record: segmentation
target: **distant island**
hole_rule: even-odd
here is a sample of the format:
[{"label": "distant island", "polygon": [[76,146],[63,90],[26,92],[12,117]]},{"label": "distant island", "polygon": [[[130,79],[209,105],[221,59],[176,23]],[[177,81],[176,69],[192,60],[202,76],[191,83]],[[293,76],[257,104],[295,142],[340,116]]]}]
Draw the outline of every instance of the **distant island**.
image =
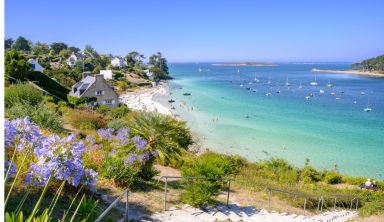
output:
[{"label": "distant island", "polygon": [[352,74],[371,76],[380,77],[384,77],[384,55],[381,55],[374,58],[367,59],[357,63],[352,64],[351,67],[354,69],[348,70],[324,70],[315,68],[310,71],[315,72],[337,73]]},{"label": "distant island", "polygon": [[271,63],[255,62],[241,62],[237,63],[217,63],[211,65],[213,66],[279,66],[276,64]]}]

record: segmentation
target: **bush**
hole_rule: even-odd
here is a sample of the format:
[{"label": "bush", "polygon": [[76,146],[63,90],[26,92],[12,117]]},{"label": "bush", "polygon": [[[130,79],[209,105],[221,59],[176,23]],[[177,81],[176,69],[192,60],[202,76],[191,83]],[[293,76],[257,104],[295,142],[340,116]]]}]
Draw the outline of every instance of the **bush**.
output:
[{"label": "bush", "polygon": [[337,184],[342,183],[342,177],[339,173],[334,171],[329,171],[331,172],[327,172],[325,176],[325,181],[329,184]]},{"label": "bush", "polygon": [[111,128],[115,130],[116,131],[122,128],[128,128],[129,126],[129,122],[125,120],[121,119],[116,119],[109,121],[107,125],[109,129],[110,128]]},{"label": "bush", "polygon": [[[183,176],[199,177],[216,178],[221,178],[228,177],[233,174],[239,171],[240,168],[245,165],[245,160],[236,156],[229,156],[215,153],[211,152],[207,152],[193,160],[185,163],[181,170]],[[187,186],[186,191],[183,195],[183,199],[188,203],[196,207],[201,207],[203,204],[212,200],[212,197],[218,194],[221,188],[222,182],[221,180],[194,180],[196,181],[187,180]]]},{"label": "bush", "polygon": [[40,87],[51,94],[61,99],[66,101],[67,99],[67,94],[68,94],[70,90],[61,85],[60,84],[43,73],[37,71],[33,71],[29,74],[28,78],[31,82],[32,81]]},{"label": "bush", "polygon": [[16,104],[27,104],[33,106],[39,105],[43,100],[44,99],[43,95],[40,91],[30,84],[16,84],[5,88],[5,94],[4,98],[5,102],[5,107],[7,108],[11,107]]},{"label": "bush", "polygon": [[101,171],[101,175],[116,182],[119,185],[126,186],[130,187],[138,181],[139,181],[139,179],[138,175],[139,171],[137,168],[127,165],[125,165],[123,160],[117,158],[109,157],[105,161]]},{"label": "bush", "polygon": [[96,110],[98,113],[104,114],[104,115],[108,113],[111,109],[108,105],[101,105],[97,107]]},{"label": "bush", "polygon": [[127,106],[124,105],[116,108],[111,109],[108,113],[111,117],[117,119],[117,118],[121,118],[125,116],[129,113],[130,110],[129,109]]},{"label": "bush", "polygon": [[72,110],[68,113],[67,118],[71,125],[78,129],[94,129],[105,128],[107,124],[106,125],[106,121],[103,116],[103,115],[91,113],[86,111],[78,110]]},{"label": "bush", "polygon": [[310,166],[306,166],[302,169],[301,176],[301,180],[305,183],[312,183],[317,182],[321,180],[321,174],[314,169],[314,168]]},{"label": "bush", "polygon": [[80,105],[92,102],[97,101],[97,98],[95,97],[76,97],[69,95],[68,94],[67,98],[70,103],[78,107]]},{"label": "bush", "polygon": [[33,106],[26,104],[17,104],[12,107],[5,110],[5,117],[9,119],[22,118],[26,116],[30,116],[31,120],[40,126],[54,131],[56,132],[60,132],[63,130],[62,126],[62,122],[58,114],[55,112],[49,109],[46,105],[42,104],[41,104],[37,106]]}]

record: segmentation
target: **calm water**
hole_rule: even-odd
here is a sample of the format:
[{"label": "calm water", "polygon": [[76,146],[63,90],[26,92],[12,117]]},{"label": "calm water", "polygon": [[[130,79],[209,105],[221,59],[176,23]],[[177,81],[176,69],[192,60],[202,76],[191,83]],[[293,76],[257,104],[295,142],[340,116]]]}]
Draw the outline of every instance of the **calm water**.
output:
[{"label": "calm water", "polygon": [[[280,64],[274,67],[221,67],[208,64],[171,64],[170,73],[175,79],[170,82],[171,96],[176,102],[172,104],[176,109],[172,110],[187,121],[190,128],[200,136],[204,147],[222,152],[239,154],[250,160],[268,159],[274,156],[283,157],[298,166],[302,166],[306,158],[310,159],[312,165],[321,168],[333,169],[336,163],[341,172],[353,175],[367,176],[384,179],[384,78],[365,77],[354,75],[310,72],[311,68],[348,70],[350,64]],[[168,106],[169,96],[157,96],[159,101]],[[316,79],[319,85],[311,87],[310,83]],[[372,112],[363,112],[368,105],[372,108]],[[332,88],[325,87],[330,81]],[[312,93],[313,97],[306,99],[306,97]],[[286,86],[287,79],[291,86]],[[182,95],[191,92],[190,96]]]}]

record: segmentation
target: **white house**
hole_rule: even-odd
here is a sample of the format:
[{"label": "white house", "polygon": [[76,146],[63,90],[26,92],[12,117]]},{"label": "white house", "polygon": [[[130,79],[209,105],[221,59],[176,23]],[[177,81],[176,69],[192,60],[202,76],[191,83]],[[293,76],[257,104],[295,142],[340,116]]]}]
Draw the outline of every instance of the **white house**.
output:
[{"label": "white house", "polygon": [[78,53],[72,52],[71,56],[66,60],[67,64],[72,68],[75,66],[76,62],[81,61],[83,61],[84,58],[82,54]]},{"label": "white house", "polygon": [[152,72],[147,69],[143,71],[145,72],[145,74],[149,77],[151,78],[153,76],[153,72]]},{"label": "white house", "polygon": [[113,75],[112,70],[100,70],[100,75],[103,75],[105,80],[106,78],[107,80],[109,79],[113,79]]},{"label": "white house", "polygon": [[43,72],[44,70],[44,68],[38,63],[38,59],[34,60],[36,59],[29,59],[28,62],[32,65],[32,69],[35,71],[38,71]]},{"label": "white house", "polygon": [[112,57],[111,64],[114,68],[115,67],[122,68],[124,65],[124,59],[121,57],[118,56],[113,58]]}]

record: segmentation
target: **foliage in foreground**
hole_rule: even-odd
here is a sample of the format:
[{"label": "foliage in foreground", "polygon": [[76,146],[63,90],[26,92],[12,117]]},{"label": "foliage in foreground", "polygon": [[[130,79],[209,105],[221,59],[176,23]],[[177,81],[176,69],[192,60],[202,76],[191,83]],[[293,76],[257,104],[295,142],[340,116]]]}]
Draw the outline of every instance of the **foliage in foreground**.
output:
[{"label": "foliage in foreground", "polygon": [[[4,205],[6,208],[16,184],[23,180],[28,189],[19,205],[16,209],[6,212],[6,220],[9,221],[42,221],[50,221],[57,202],[66,183],[67,184],[75,187],[82,186],[87,186],[92,190],[97,178],[97,174],[94,170],[84,167],[82,159],[87,145],[82,141],[77,141],[75,135],[71,135],[63,138],[53,134],[47,137],[42,134],[39,127],[30,121],[28,116],[23,119],[15,119],[11,121],[5,120],[5,151],[6,155],[5,160],[5,185],[10,184],[6,187],[6,197]],[[42,192],[31,213],[25,219],[22,212],[23,206],[31,190],[39,187],[42,188]],[[41,206],[42,201],[48,189],[49,185],[54,182],[61,184],[49,206]],[[77,209],[72,216],[73,219],[76,215]],[[80,202],[84,199],[84,194]]]},{"label": "foliage in foreground", "polygon": [[147,140],[149,149],[156,150],[160,153],[158,159],[162,165],[177,165],[177,162],[181,160],[180,156],[183,151],[187,150],[189,145],[193,143],[191,134],[187,127],[185,122],[179,121],[169,116],[153,113],[141,113],[140,115],[134,116],[131,122],[131,128],[134,132]]},{"label": "foliage in foreground", "polygon": [[[206,152],[200,156],[193,159],[185,163],[181,170],[183,176],[192,177],[221,178],[227,178],[236,173],[244,165],[245,161],[241,158],[237,156],[228,156],[223,154],[219,154],[210,152]],[[183,196],[184,201],[196,207],[200,207],[207,203],[212,202],[212,197],[217,195],[220,191],[222,187],[227,181],[218,180],[212,179],[208,180],[196,179],[186,179],[186,190]]]}]

